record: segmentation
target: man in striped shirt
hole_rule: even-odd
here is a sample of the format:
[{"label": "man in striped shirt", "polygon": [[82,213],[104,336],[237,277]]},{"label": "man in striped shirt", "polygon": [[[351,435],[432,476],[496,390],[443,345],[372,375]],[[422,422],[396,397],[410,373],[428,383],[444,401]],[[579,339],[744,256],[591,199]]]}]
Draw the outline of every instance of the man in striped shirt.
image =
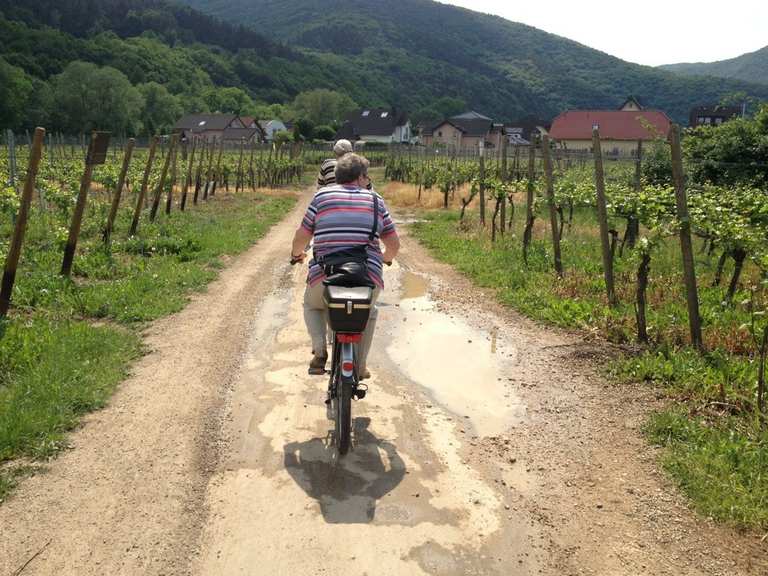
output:
[{"label": "man in striped shirt", "polygon": [[[324,298],[324,270],[317,260],[341,250],[347,250],[365,246],[367,253],[367,267],[369,278],[376,287],[373,294],[374,304],[383,285],[383,263],[391,264],[399,250],[400,244],[396,230],[383,198],[374,191],[368,191],[368,160],[351,152],[338,159],[335,174],[338,184],[321,188],[314,196],[294,237],[292,248],[292,259],[303,261],[306,256],[304,249],[310,240],[314,239],[314,256],[310,262],[304,301],[304,316],[308,331],[312,339],[313,355],[309,370],[311,374],[324,374],[327,357],[326,319],[327,307]],[[374,305],[361,343],[359,372],[362,378],[369,377],[366,362],[376,324],[377,311]],[[374,197],[378,205],[378,223],[373,239]],[[383,253],[379,242],[385,246]]]},{"label": "man in striped shirt", "polygon": [[322,162],[318,176],[317,185],[317,189],[336,184],[335,171],[338,159],[348,153],[353,152],[353,145],[349,140],[341,139],[335,143],[333,150],[336,157],[327,159]]}]

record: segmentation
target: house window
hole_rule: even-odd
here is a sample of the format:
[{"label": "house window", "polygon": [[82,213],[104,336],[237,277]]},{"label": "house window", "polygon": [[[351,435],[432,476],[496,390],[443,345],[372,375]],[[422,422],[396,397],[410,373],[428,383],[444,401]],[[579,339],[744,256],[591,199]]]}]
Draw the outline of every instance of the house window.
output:
[{"label": "house window", "polygon": [[711,117],[707,117],[704,119],[704,123],[708,125],[710,125],[712,123],[712,119]]},{"label": "house window", "polygon": [[369,110],[365,110],[362,112],[362,116],[364,117],[368,117],[370,115],[370,111]]},{"label": "house window", "polygon": [[443,133],[442,135],[442,131],[438,131],[438,137],[442,137]]},{"label": "house window", "polygon": [[717,125],[719,125],[723,123],[723,118],[719,117],[717,117],[714,119],[714,123]]},{"label": "house window", "polygon": [[700,115],[697,119],[697,124],[704,124],[705,120],[705,117],[701,116]]},{"label": "house window", "polygon": [[388,112],[382,112],[381,114],[381,118],[386,118],[388,116]]}]

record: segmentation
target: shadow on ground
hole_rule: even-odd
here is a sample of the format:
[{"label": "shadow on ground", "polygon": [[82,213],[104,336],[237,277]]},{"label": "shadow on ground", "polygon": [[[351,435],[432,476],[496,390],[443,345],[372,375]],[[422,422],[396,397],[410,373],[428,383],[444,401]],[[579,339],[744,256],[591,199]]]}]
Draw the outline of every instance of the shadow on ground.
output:
[{"label": "shadow on ground", "polygon": [[369,430],[370,418],[356,418],[354,424],[354,449],[346,456],[338,459],[331,433],[326,439],[316,438],[303,442],[291,442],[284,447],[284,462],[286,469],[299,486],[311,497],[318,501],[325,521],[334,524],[368,523],[374,520],[377,501],[397,486],[406,474],[405,464],[392,443],[378,438]]}]

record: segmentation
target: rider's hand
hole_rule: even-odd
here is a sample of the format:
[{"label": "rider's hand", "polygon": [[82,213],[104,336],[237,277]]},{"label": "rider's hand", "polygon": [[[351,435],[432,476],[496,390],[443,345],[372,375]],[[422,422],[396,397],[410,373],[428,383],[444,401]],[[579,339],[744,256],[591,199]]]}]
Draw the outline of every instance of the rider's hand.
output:
[{"label": "rider's hand", "polygon": [[292,264],[299,263],[303,263],[307,256],[306,252],[301,252],[301,253],[297,255],[295,254],[291,254],[291,262]]}]

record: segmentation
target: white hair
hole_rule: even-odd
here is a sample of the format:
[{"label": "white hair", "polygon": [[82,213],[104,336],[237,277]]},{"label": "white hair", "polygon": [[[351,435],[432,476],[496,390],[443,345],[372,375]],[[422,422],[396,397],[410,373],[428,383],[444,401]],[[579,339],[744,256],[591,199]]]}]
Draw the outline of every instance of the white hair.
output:
[{"label": "white hair", "polygon": [[340,157],[348,153],[352,153],[354,149],[352,144],[349,140],[345,139],[340,139],[334,144],[333,150],[336,156]]}]

